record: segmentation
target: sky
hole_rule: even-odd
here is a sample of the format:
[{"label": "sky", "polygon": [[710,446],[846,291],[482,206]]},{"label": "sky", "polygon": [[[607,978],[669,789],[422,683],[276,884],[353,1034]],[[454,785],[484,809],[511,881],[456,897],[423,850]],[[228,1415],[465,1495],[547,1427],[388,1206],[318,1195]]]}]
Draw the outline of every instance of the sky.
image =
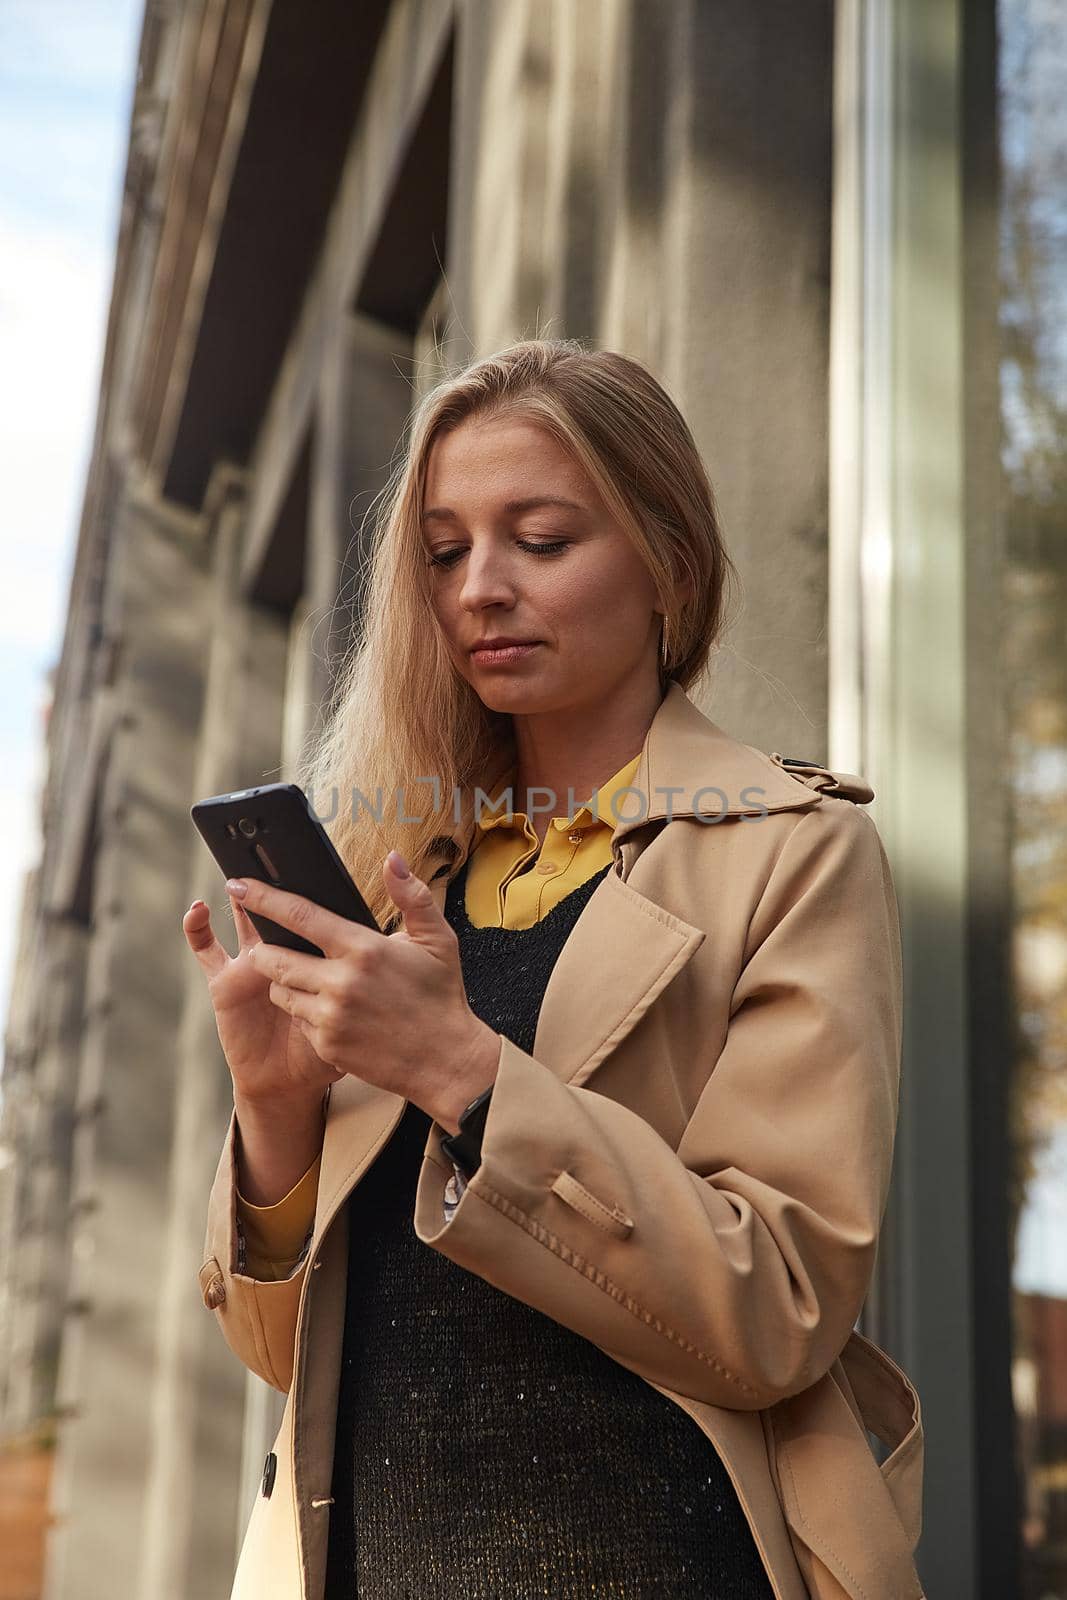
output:
[{"label": "sky", "polygon": [[0,543],[0,750],[0,1018],[0,1035],[7,1026],[15,939],[25,871],[39,856],[39,792],[43,777],[42,721],[50,692],[46,675],[59,658],[77,528],[93,434],[144,0],[0,0]]}]

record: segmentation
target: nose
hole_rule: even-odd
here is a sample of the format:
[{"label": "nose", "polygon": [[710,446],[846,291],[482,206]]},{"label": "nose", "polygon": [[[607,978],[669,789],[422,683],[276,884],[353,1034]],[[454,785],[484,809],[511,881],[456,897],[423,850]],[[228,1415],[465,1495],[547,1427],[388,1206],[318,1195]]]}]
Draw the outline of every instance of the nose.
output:
[{"label": "nose", "polygon": [[500,605],[509,608],[515,604],[515,585],[506,558],[490,541],[473,544],[467,555],[460,594],[460,603],[473,614],[493,605]]}]

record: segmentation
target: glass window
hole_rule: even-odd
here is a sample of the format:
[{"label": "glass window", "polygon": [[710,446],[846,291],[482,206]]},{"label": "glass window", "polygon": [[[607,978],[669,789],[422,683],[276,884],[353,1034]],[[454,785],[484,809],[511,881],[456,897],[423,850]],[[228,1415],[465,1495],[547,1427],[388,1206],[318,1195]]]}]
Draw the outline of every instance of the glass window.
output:
[{"label": "glass window", "polygon": [[1007,693],[1010,698],[1016,1039],[1012,1103],[1013,1395],[1021,1490],[1022,1600],[1067,1600],[1067,14],[1061,0],[998,0],[1001,173],[1001,389],[1006,508]]}]

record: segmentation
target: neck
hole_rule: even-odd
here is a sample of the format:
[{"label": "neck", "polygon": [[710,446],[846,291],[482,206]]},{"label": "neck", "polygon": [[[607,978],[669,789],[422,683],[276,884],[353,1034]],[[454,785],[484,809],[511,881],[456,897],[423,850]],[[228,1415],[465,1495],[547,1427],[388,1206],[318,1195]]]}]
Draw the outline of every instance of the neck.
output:
[{"label": "neck", "polygon": [[[664,695],[657,681],[622,686],[608,705],[600,703],[527,716],[514,715],[516,751],[514,804],[517,810],[528,810],[527,791],[532,788],[550,791],[552,811],[540,811],[539,818],[565,814],[569,807],[568,789],[572,790],[575,804],[584,803],[620,768],[638,754]],[[542,793],[533,798],[542,803],[547,797]]]}]

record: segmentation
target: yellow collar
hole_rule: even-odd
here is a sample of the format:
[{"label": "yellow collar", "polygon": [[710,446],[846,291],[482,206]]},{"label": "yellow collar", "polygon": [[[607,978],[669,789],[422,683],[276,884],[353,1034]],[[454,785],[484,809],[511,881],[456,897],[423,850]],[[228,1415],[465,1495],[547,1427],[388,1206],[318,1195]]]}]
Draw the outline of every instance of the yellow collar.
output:
[{"label": "yellow collar", "polygon": [[[641,759],[640,751],[600,787],[591,798],[579,806],[572,815],[556,815],[550,818],[550,826],[560,832],[595,824],[614,829],[618,818],[612,807],[615,795],[630,786]],[[514,765],[496,787],[490,799],[481,808],[481,813],[477,820],[477,828],[482,835],[501,826],[522,832],[528,819],[526,813],[499,809],[501,805],[508,805],[512,797],[510,792],[516,777]],[[574,802],[573,792],[563,798],[563,805]]]},{"label": "yellow collar", "polygon": [[[646,823],[667,817],[706,816],[712,822],[724,816],[747,816],[819,805],[824,788],[832,791],[838,777],[845,779],[861,803],[872,797],[872,791],[859,780],[812,764],[791,775],[777,754],[769,755],[729,734],[700,710],[677,681],[671,679],[646,735],[630,788],[637,792],[624,795],[619,807],[623,814],[613,823],[613,848]],[[451,860],[466,853],[478,834],[469,808],[462,819],[432,842],[431,860]],[[485,793],[492,796],[506,766],[490,770]]]}]

